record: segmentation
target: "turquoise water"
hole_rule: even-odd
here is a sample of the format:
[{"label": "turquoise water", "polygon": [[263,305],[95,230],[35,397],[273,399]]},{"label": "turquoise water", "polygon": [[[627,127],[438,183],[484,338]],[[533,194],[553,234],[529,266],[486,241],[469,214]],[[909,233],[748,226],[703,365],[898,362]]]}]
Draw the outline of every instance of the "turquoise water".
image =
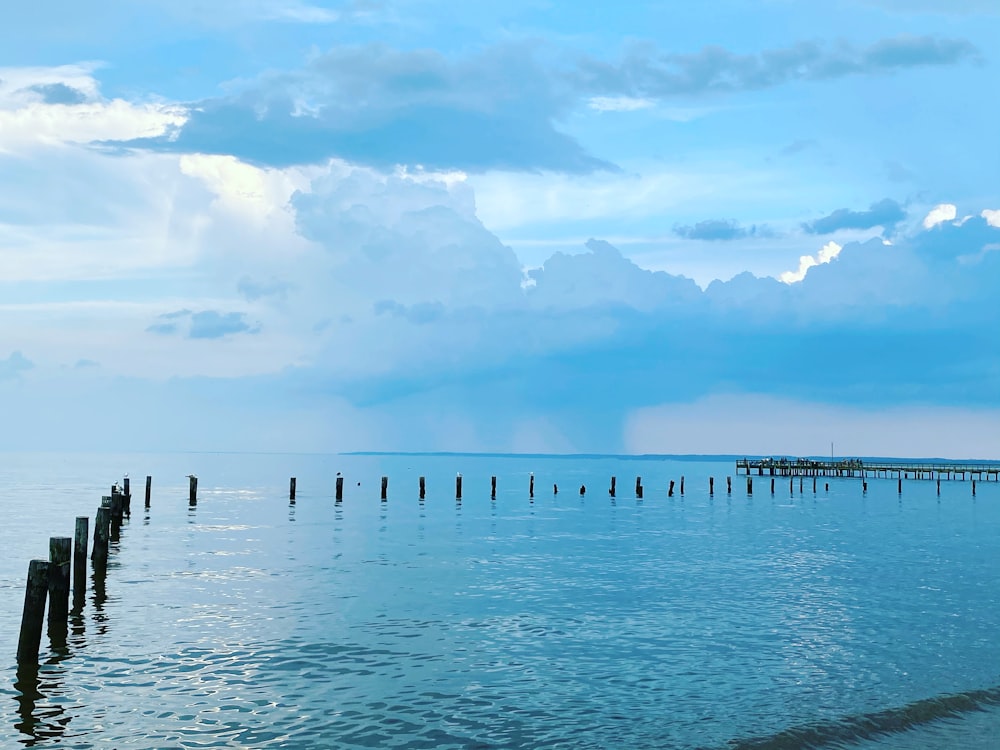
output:
[{"label": "turquoise water", "polygon": [[[940,499],[930,482],[879,480],[863,496],[859,480],[820,479],[817,494],[779,479],[772,497],[768,478],[756,478],[752,498],[732,462],[498,457],[231,455],[6,455],[0,473],[7,523],[0,527],[4,692],[1,746],[96,748],[329,748],[333,747],[464,748],[992,748],[1000,746],[1000,486],[943,481]],[[91,590],[64,649],[52,653],[45,638],[37,676],[14,665],[27,562],[46,555],[49,535],[72,535],[75,515],[93,515],[102,493],[126,471],[133,479],[133,510],[109,565],[102,595]],[[200,476],[198,506],[187,507],[187,473]],[[141,508],[145,474],[153,474],[152,509]],[[346,476],[344,502],[332,501],[336,471]],[[685,475],[686,493],[667,499],[666,486]],[[297,503],[288,503],[288,476],[298,477]],[[427,501],[417,500],[417,476],[427,476]],[[380,476],[389,475],[388,501],[379,502]],[[455,501],[455,473],[462,472],[464,499]],[[635,475],[643,475],[644,500],[634,498]],[[498,498],[490,502],[489,477],[498,476]],[[618,498],[608,497],[609,476],[617,475]],[[535,501],[527,497],[529,471],[535,474]],[[708,476],[715,476],[715,497],[708,496]]]}]

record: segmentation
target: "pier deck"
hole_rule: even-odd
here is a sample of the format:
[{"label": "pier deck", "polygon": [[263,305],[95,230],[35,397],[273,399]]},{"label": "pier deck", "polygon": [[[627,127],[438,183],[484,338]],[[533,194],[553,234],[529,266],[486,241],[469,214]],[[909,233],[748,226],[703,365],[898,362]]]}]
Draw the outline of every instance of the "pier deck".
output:
[{"label": "pier deck", "polygon": [[831,477],[940,479],[1000,481],[1000,462],[893,462],[866,460],[855,458],[832,459],[796,458],[745,458],[736,460],[736,473],[749,475],[790,477],[795,476],[816,476]]}]

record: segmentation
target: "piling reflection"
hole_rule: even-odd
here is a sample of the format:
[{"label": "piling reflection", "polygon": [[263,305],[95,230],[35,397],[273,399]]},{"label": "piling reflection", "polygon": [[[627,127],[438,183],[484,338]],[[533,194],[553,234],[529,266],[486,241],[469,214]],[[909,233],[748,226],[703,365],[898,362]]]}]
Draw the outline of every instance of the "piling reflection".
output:
[{"label": "piling reflection", "polygon": [[15,698],[17,702],[17,718],[13,726],[23,737],[21,744],[27,747],[33,747],[64,736],[71,717],[66,713],[64,704],[59,701],[46,702],[46,698],[58,695],[63,671],[57,664],[61,659],[48,662],[43,668],[33,664],[19,665],[14,682]]}]

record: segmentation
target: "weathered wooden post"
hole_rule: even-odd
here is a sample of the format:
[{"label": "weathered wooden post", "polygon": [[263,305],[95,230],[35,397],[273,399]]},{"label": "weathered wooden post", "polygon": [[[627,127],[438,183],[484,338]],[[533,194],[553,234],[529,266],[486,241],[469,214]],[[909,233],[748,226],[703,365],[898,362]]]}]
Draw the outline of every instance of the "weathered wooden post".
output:
[{"label": "weathered wooden post", "polygon": [[462,476],[459,472],[456,477],[456,499],[461,501],[462,497]]},{"label": "weathered wooden post", "polygon": [[817,490],[817,478],[814,474],[813,479],[813,493],[816,494]]},{"label": "weathered wooden post", "polygon": [[192,474],[193,475],[188,475],[189,481],[189,506],[195,506],[197,503],[197,497],[198,477]]},{"label": "weathered wooden post", "polygon": [[668,493],[668,497],[673,497],[674,493],[674,487],[675,483],[674,480],[670,480],[669,484]]},{"label": "weathered wooden post", "polygon": [[120,530],[122,523],[122,503],[121,496],[116,487],[112,487],[112,494],[109,499],[110,517],[109,537],[111,541],[117,541],[120,537]]},{"label": "weathered wooden post", "polygon": [[381,500],[386,501],[387,497],[388,476],[381,476],[381,492],[380,496]]},{"label": "weathered wooden post", "polygon": [[425,476],[420,476],[418,480],[419,499],[424,501],[426,492],[425,485]]},{"label": "weathered wooden post", "polygon": [[555,482],[553,485],[553,493],[554,495],[558,495],[558,486]]},{"label": "weathered wooden post", "polygon": [[616,493],[616,477],[612,475],[610,483],[609,493],[611,497],[615,497]]},{"label": "weathered wooden post", "polygon": [[102,566],[106,564],[108,556],[109,533],[110,519],[111,512],[109,507],[103,506],[98,509],[95,519],[94,538],[94,543],[91,558],[96,565]]},{"label": "weathered wooden post", "polygon": [[900,477],[898,480],[898,494],[902,494],[902,480]]},{"label": "weathered wooden post", "polygon": [[747,478],[747,493],[748,495],[752,495],[752,491],[753,483],[752,476],[748,475]]},{"label": "weathered wooden post", "polygon": [[941,487],[941,481],[939,476],[936,483],[937,495],[940,495]]},{"label": "weathered wooden post", "polygon": [[289,494],[289,501],[296,501],[296,487],[297,481],[296,477],[290,477]]},{"label": "weathered wooden post", "polygon": [[150,508],[151,494],[151,483],[152,479],[151,475],[147,475],[145,485],[145,507],[146,509]]},{"label": "weathered wooden post", "polygon": [[825,483],[825,492],[828,492],[829,490],[829,483]]},{"label": "weathered wooden post", "polygon": [[130,488],[130,478],[126,476],[123,479],[123,490],[124,512],[125,516],[130,518],[130,501],[131,497]]},{"label": "weathered wooden post", "polygon": [[685,477],[682,475],[680,479],[680,494],[683,496],[685,492]]},{"label": "weathered wooden post", "polygon": [[641,481],[641,476],[637,476],[635,486],[635,493],[637,498],[641,499],[643,496],[643,489]]},{"label": "weathered wooden post", "polygon": [[727,494],[731,494],[732,492],[732,478],[731,476],[727,476]]},{"label": "weathered wooden post", "polygon": [[794,479],[790,477],[789,486],[790,494],[794,494]]},{"label": "weathered wooden post", "polygon": [[17,653],[17,663],[22,664],[37,663],[46,601],[49,585],[49,562],[42,560],[32,560],[29,564],[20,632]]},{"label": "weathered wooden post", "polygon": [[48,620],[50,629],[66,629],[69,609],[70,571],[72,548],[72,537],[51,537],[49,541],[49,615]]},{"label": "weathered wooden post", "polygon": [[709,490],[710,496],[714,495],[714,477],[709,476]]},{"label": "weathered wooden post", "polygon": [[529,478],[529,498],[533,498],[534,494],[534,477],[533,473],[530,473]]},{"label": "weathered wooden post", "polygon": [[799,478],[799,491],[801,495],[803,491],[803,478],[801,475]]},{"label": "weathered wooden post", "polygon": [[971,484],[972,496],[976,496],[976,480],[972,480]]},{"label": "weathered wooden post", "polygon": [[867,481],[863,481],[863,493],[867,493],[868,485],[867,486]]},{"label": "weathered wooden post", "polygon": [[79,608],[83,604],[86,587],[86,567],[89,527],[89,520],[88,516],[76,517],[74,537],[73,562],[73,574],[74,606]]},{"label": "weathered wooden post", "polygon": [[343,493],[344,479],[338,472],[338,476],[336,477],[335,496],[335,500],[339,502],[343,500]]},{"label": "weathered wooden post", "polygon": [[772,475],[770,482],[770,490],[772,495],[774,494],[775,490],[775,480],[773,476]]},{"label": "weathered wooden post", "polygon": [[496,492],[497,480],[496,476],[491,476],[491,499],[496,499]]}]

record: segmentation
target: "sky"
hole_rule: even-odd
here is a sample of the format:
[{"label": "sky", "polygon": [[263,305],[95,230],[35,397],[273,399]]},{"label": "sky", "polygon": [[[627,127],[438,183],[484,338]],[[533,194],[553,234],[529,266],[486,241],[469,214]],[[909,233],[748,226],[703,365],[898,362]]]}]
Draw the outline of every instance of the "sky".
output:
[{"label": "sky", "polygon": [[0,450],[455,451],[805,455],[858,455],[1000,459],[1000,141],[997,137],[1000,7],[994,0],[764,0],[456,3],[439,0],[149,0],[39,1],[6,8],[0,31],[0,405],[5,421]]}]

